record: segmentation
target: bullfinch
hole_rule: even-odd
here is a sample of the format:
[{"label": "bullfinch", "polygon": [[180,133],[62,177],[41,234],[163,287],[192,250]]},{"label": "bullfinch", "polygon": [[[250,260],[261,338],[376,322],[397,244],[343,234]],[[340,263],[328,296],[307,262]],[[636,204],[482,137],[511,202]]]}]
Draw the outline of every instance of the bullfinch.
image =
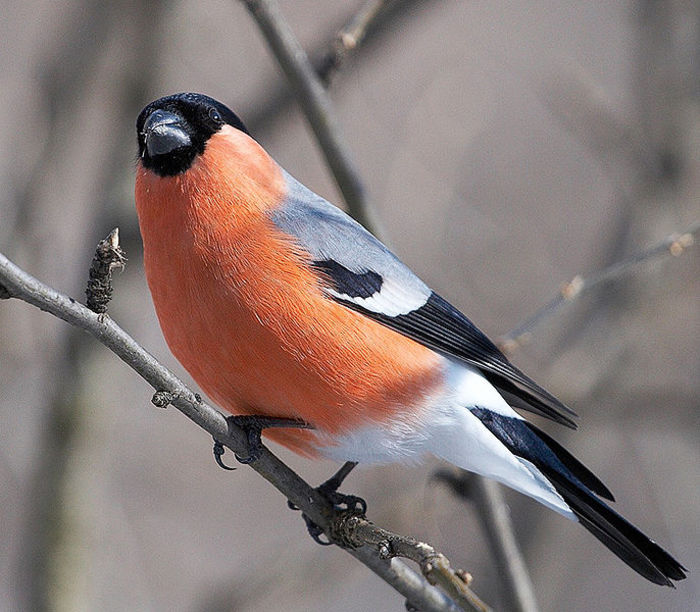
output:
[{"label": "bullfinch", "polygon": [[685,578],[685,567],[601,500],[614,500],[606,486],[555,440],[524,419],[515,409],[529,411],[574,428],[573,412],[514,366],[466,316],[426,285],[383,244],[349,216],[295,180],[252,138],[238,116],[223,104],[202,94],[184,93],[164,97],[145,106],[137,121],[139,155],[135,191],[147,279],[163,334],[172,352],[211,399],[230,414],[307,423],[310,429],[292,427],[268,429],[265,435],[305,456],[352,462],[416,461],[428,453],[509,486],[583,526],[627,564],[650,581],[664,586]]}]

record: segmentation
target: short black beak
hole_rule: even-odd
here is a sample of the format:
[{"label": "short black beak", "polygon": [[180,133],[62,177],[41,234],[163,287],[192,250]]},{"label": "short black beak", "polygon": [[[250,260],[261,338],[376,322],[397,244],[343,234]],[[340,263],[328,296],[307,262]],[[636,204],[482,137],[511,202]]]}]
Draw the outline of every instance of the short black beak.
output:
[{"label": "short black beak", "polygon": [[156,110],[149,115],[144,124],[143,129],[143,134],[146,149],[150,157],[167,154],[179,148],[191,146],[191,139],[182,124],[182,120],[177,114],[162,110]]}]

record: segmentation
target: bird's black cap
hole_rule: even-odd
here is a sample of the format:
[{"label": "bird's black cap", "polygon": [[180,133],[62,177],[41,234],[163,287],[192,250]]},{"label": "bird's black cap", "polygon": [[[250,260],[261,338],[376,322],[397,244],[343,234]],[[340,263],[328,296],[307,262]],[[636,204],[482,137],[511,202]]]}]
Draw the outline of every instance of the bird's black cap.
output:
[{"label": "bird's black cap", "polygon": [[235,113],[223,104],[206,95],[194,93],[179,93],[161,98],[149,104],[141,111],[136,123],[139,151],[139,156],[144,166],[161,176],[173,176],[186,171],[198,155],[202,154],[209,138],[227,124],[248,134],[247,129]]}]

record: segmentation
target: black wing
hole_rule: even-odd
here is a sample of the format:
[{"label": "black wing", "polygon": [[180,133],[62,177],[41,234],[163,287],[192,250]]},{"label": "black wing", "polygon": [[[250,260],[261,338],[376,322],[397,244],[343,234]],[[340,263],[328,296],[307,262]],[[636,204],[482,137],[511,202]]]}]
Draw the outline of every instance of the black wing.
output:
[{"label": "black wing", "polygon": [[[353,273],[333,260],[314,261],[315,266],[326,275],[332,285],[332,297],[340,304],[357,311],[436,351],[476,367],[499,391],[509,404],[517,408],[528,410],[574,429],[577,425],[570,417],[577,416],[574,412],[511,364],[498,348],[463,314],[435,292],[431,292],[424,304],[408,313],[392,316],[364,306],[368,298],[375,296],[378,303],[382,290],[381,277],[373,272]],[[382,296],[384,302],[387,296]]]}]

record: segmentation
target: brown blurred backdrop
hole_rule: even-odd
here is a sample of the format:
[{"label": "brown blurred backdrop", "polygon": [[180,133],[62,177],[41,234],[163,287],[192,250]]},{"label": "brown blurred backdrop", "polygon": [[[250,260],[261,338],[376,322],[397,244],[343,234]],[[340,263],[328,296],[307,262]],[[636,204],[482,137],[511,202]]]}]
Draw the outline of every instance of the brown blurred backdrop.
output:
[{"label": "brown blurred backdrop", "polygon": [[[692,1],[556,2],[448,2],[408,0],[336,76],[331,92],[343,130],[393,248],[409,265],[492,336],[505,333],[551,297],[563,281],[601,268],[691,224],[700,217],[700,6]],[[150,403],[151,389],[107,350],[79,332],[21,302],[0,302],[0,610],[362,611],[403,609],[402,598],[342,551],[312,544],[297,513],[287,511],[284,499],[249,469],[226,473],[214,466],[208,437],[174,410],[156,410]],[[90,258],[98,240],[119,225],[130,262],[117,280],[110,315],[175,372],[186,375],[164,346],[144,280],[132,193],[135,152],[134,120],[141,107],[160,95],[185,90],[205,92],[231,105],[275,158],[299,179],[332,201],[341,202],[308,128],[254,23],[240,2],[222,0],[165,2],[71,0],[10,2],[0,8],[0,250],[38,278],[82,300]],[[604,479],[618,498],[617,508],[676,555],[692,572],[676,591],[647,584],[580,528],[517,494],[507,495],[542,610],[698,610],[700,553],[699,276],[698,248],[654,263],[587,296],[535,329],[530,343],[513,354],[515,363],[577,410],[582,417],[578,433],[546,427]],[[368,500],[371,518],[384,527],[428,540],[475,576],[474,590],[497,608],[502,607],[493,562],[473,510],[430,479],[433,463],[421,467],[381,466],[353,474],[344,487]],[[361,1],[281,1],[283,10],[308,52],[316,58]],[[336,466],[309,462],[276,448],[310,483],[322,481]]]}]

